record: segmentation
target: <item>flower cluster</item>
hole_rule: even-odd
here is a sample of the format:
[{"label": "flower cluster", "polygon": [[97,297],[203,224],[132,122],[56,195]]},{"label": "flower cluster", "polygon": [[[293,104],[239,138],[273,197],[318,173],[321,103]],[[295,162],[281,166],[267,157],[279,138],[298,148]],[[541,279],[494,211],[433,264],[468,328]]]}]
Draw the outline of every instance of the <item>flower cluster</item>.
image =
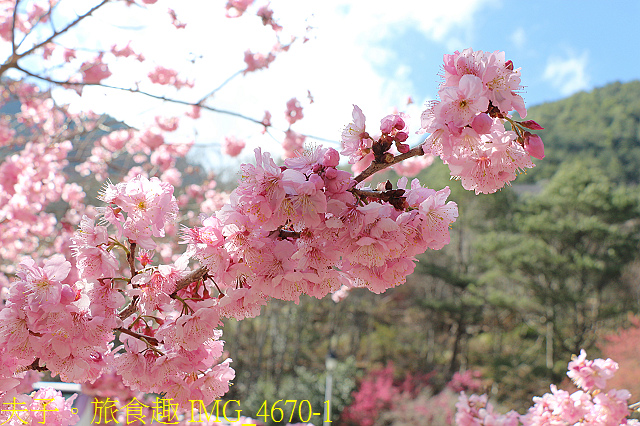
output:
[{"label": "flower cluster", "polygon": [[606,380],[612,378],[619,365],[610,359],[586,360],[586,352],[582,350],[579,357],[575,357],[569,364],[567,374],[580,389],[571,394],[551,384],[551,392],[539,397],[533,397],[534,404],[524,416],[512,411],[504,415],[495,412],[491,404],[487,402],[487,396],[472,395],[468,397],[462,392],[457,405],[456,424],[461,426],[492,425],[498,424],[512,426],[572,425],[577,424],[605,426],[636,425],[640,424],[637,420],[626,419],[630,413],[627,400],[631,397],[627,390],[606,389]]},{"label": "flower cluster", "polygon": [[[222,331],[215,329],[219,325],[218,302],[198,283],[183,279],[185,272],[170,265],[154,265],[149,251],[157,246],[155,239],[165,236],[165,230],[176,218],[177,206],[173,186],[139,176],[133,180],[115,185],[107,183],[101,198],[110,205],[99,209],[103,219],[98,226],[95,219],[84,216],[73,239],[78,280],[72,278],[72,264],[59,254],[50,257],[40,265],[31,259],[23,260],[18,267],[17,280],[12,284],[5,307],[0,311],[0,403],[10,403],[20,383],[14,374],[22,370],[48,370],[65,381],[77,382],[96,381],[104,372],[117,371],[126,386],[144,392],[161,392],[180,403],[201,399],[206,404],[226,393],[235,373],[229,366],[230,359],[217,363],[223,352]],[[143,268],[135,266],[136,258]]]},{"label": "flower cluster", "polygon": [[339,289],[341,285],[364,286],[377,293],[402,283],[414,267],[414,256],[430,248],[439,249],[449,242],[449,226],[457,216],[456,203],[446,201],[450,192],[448,188],[438,191],[423,187],[415,179],[407,189],[407,178],[398,181],[398,189],[393,189],[390,182],[375,190],[358,185],[349,172],[338,170],[339,154],[335,149],[318,147],[284,161],[286,166],[278,167],[269,155],[258,148],[255,152],[256,165],[242,165],[242,180],[230,197],[230,202],[214,215],[202,218],[202,226],[185,230],[184,239],[188,246],[185,256],[195,257],[208,271],[222,293],[220,304],[228,307],[225,314],[239,318],[256,315],[269,298],[298,301],[303,293],[319,298]]},{"label": "flower cluster", "polygon": [[[464,188],[479,193],[493,193],[514,179],[520,171],[534,166],[530,157],[543,158],[544,152],[541,138],[528,131],[543,129],[534,121],[514,121],[508,113],[514,109],[522,117],[527,116],[523,98],[517,93],[520,88],[520,69],[515,69],[512,61],[506,61],[504,52],[491,53],[467,49],[444,57],[444,81],[439,91],[439,100],[434,102],[423,112],[421,133],[430,133],[423,147],[424,151],[440,156],[449,167],[452,176],[460,179]],[[511,130],[505,130],[505,120],[511,125]]]}]

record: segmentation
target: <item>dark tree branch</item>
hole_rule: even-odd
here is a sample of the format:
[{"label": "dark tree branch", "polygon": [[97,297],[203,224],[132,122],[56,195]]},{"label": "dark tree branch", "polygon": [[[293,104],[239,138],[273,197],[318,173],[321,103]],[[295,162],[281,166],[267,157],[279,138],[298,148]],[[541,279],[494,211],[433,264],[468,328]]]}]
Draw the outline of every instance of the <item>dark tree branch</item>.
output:
[{"label": "dark tree branch", "polygon": [[191,272],[187,275],[181,279],[176,282],[176,289],[171,293],[170,297],[175,298],[177,294],[177,292],[185,288],[190,284],[194,282],[199,281],[204,279],[208,272],[207,268],[203,266],[198,269]]},{"label": "dark tree branch", "polygon": [[354,179],[358,184],[374,174],[382,170],[407,159],[415,156],[424,155],[425,153],[422,148],[422,145],[419,145],[406,153],[395,156],[390,162],[386,163],[373,162],[370,166],[365,169],[361,174],[354,178]]}]

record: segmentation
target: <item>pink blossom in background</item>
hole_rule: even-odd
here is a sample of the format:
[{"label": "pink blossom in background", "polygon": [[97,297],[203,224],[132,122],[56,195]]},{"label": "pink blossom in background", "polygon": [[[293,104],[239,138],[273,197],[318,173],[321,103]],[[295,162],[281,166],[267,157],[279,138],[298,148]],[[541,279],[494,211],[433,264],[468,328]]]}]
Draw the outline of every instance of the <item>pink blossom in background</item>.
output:
[{"label": "pink blossom in background", "polygon": [[[226,17],[233,18],[240,17],[255,0],[228,0],[226,5],[227,13]],[[233,14],[231,13],[233,9]]]},{"label": "pink blossom in background", "polygon": [[134,50],[130,47],[131,42],[129,42],[124,48],[120,49],[118,49],[116,45],[112,45],[111,52],[114,56],[119,57],[127,57],[134,56],[138,61],[143,62],[145,58],[144,57],[144,56],[140,54],[136,54]]},{"label": "pink blossom in background", "polygon": [[302,152],[304,145],[304,141],[306,140],[306,136],[299,134],[290,129],[285,132],[285,138],[282,144],[284,151],[284,157],[289,158],[295,157],[297,152]]},{"label": "pink blossom in background", "polygon": [[300,103],[296,98],[292,98],[286,104],[287,108],[285,113],[287,121],[291,125],[298,121],[302,119],[303,117],[302,107]]},{"label": "pink blossom in background", "polygon": [[81,72],[83,79],[84,83],[94,84],[98,84],[103,80],[111,76],[112,74],[109,69],[108,65],[102,62],[102,55],[100,55],[91,62],[86,62],[82,64],[81,68]]},{"label": "pink blossom in background", "polygon": [[429,166],[433,163],[434,156],[430,155],[419,156],[410,158],[394,165],[393,168],[396,173],[401,176],[412,177],[416,176],[425,168]]},{"label": "pink blossom in background", "polygon": [[238,156],[244,148],[246,144],[244,140],[238,139],[232,136],[227,136],[224,140],[222,147],[222,152],[227,155],[234,157]]},{"label": "pink blossom in background", "polygon": [[275,60],[275,55],[271,52],[266,56],[260,53],[252,53],[251,51],[247,50],[244,55],[244,61],[248,67],[244,70],[244,74],[255,71],[265,68],[268,68],[269,64]]}]

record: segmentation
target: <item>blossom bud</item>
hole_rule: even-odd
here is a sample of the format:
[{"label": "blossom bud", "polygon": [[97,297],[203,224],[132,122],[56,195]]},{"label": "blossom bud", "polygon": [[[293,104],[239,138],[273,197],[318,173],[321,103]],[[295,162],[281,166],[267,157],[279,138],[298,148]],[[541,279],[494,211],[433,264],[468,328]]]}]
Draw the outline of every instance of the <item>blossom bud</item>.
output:
[{"label": "blossom bud", "polygon": [[335,167],[339,164],[340,156],[337,150],[336,150],[332,148],[328,148],[323,157],[322,164],[326,167]]},{"label": "blossom bud", "polygon": [[328,179],[334,179],[336,178],[338,174],[336,169],[332,167],[329,168],[325,170],[325,177]]},{"label": "blossom bud", "polygon": [[524,140],[524,148],[527,153],[534,157],[539,159],[543,159],[545,155],[544,152],[544,146],[541,138],[537,135],[526,132]]},{"label": "blossom bud", "polygon": [[404,132],[398,132],[395,136],[395,140],[398,142],[403,142],[407,140],[408,138],[408,134]]},{"label": "blossom bud", "polygon": [[410,146],[407,144],[398,143],[396,146],[399,152],[403,154],[409,152],[410,150]]},{"label": "blossom bud", "polygon": [[471,127],[479,134],[487,134],[490,132],[493,121],[489,115],[485,113],[481,113],[476,116],[471,123]]},{"label": "blossom bud", "polygon": [[76,300],[76,292],[67,284],[62,285],[60,302],[62,305],[66,305]]},{"label": "blossom bud", "polygon": [[520,125],[526,128],[533,130],[543,130],[544,128],[538,124],[538,123],[533,120],[528,120],[520,122],[519,123]]}]

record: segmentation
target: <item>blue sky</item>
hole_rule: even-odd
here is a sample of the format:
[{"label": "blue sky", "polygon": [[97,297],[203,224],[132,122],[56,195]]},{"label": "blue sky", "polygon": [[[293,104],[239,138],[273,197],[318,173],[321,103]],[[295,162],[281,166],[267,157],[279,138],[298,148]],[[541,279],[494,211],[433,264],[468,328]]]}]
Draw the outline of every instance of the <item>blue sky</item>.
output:
[{"label": "blue sky", "polygon": [[[528,106],[560,99],[582,90],[588,90],[615,81],[628,81],[640,78],[640,60],[634,49],[639,39],[640,2],[564,1],[446,0],[270,0],[275,16],[284,27],[282,38],[308,36],[310,41],[304,44],[297,42],[266,70],[235,79],[216,95],[211,105],[237,111],[261,120],[265,110],[271,111],[275,130],[288,128],[284,115],[285,103],[293,97],[303,100],[305,119],[293,126],[296,131],[337,141],[343,128],[351,119],[352,103],[361,106],[372,128],[396,106],[413,116],[412,129],[418,130],[420,114],[427,102],[436,97],[443,54],[470,47],[486,51],[503,50],[522,72],[523,96]],[[114,42],[123,47],[129,38],[133,39],[132,46],[154,62],[177,68],[196,83],[194,91],[162,92],[163,88],[151,88],[159,94],[195,101],[243,67],[244,50],[268,52],[275,42],[272,31],[261,26],[254,14],[263,1],[256,0],[256,7],[239,19],[224,18],[226,0],[212,0],[193,2],[159,0],[151,19],[132,8],[123,10],[115,5],[93,20],[87,20],[85,28],[65,40],[70,44],[82,44],[109,49]],[[142,99],[134,99],[128,94],[89,88],[83,100],[61,97],[77,106],[111,114],[138,128],[152,122],[155,115],[182,115],[185,108]],[[276,130],[269,136],[261,135],[259,127],[227,116],[211,114],[196,122],[182,121],[182,130],[172,137],[194,139],[199,143],[216,145],[227,135],[247,139],[249,148],[269,145],[277,153],[276,140],[284,137]],[[114,75],[107,83],[128,86],[136,75],[143,76],[147,73],[139,63],[111,64]],[[169,24],[165,14],[166,7],[173,7],[181,20],[188,23],[186,30],[175,31]],[[70,4],[69,15],[98,0],[63,0],[61,4]],[[314,104],[306,102],[307,90],[314,96]],[[406,106],[407,96],[413,97],[414,105]],[[251,159],[251,148],[241,160]]]},{"label": "blue sky", "polygon": [[[430,39],[414,28],[399,30],[398,36],[381,42],[390,46],[396,44],[403,47],[397,60],[412,67],[411,78],[420,94],[433,93],[431,82],[420,78],[421,70],[433,70],[446,48],[462,49],[466,47],[487,51],[504,50],[517,67],[522,67],[522,80],[526,87],[524,95],[529,105],[556,100],[581,90],[588,90],[615,81],[628,81],[640,78],[640,60],[632,48],[637,45],[640,34],[640,2],[564,1],[505,2],[485,2],[474,14],[469,26],[452,32],[460,34],[460,40],[451,42]],[[410,55],[418,44],[420,48],[416,56]],[[382,71],[393,65],[389,62]]]}]

